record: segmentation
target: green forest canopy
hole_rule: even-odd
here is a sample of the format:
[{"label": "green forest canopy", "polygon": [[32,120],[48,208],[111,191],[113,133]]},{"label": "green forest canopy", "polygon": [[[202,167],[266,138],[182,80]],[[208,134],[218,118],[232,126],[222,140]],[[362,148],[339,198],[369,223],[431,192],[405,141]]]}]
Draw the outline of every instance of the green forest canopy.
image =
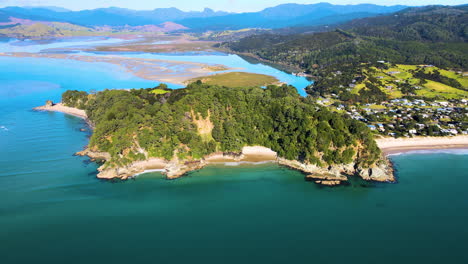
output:
[{"label": "green forest canopy", "polygon": [[[200,159],[205,155],[218,151],[239,153],[244,145],[262,145],[276,151],[280,157],[307,162],[324,166],[328,165],[355,162],[363,166],[370,166],[380,159],[380,151],[375,142],[370,131],[363,123],[329,111],[306,98],[300,97],[293,86],[269,86],[265,89],[254,87],[231,88],[197,83],[191,84],[185,89],[171,90],[161,86],[149,89],[119,90],[107,90],[93,94],[76,91],[68,91],[63,94],[62,100],[65,105],[85,109],[90,119],[96,126],[90,141],[90,147],[96,150],[109,152],[112,157],[112,163],[118,165],[146,158],[143,149],[152,157],[162,157],[170,161],[174,154],[183,159]],[[195,120],[207,120],[213,125],[211,130],[202,135],[197,128]],[[169,92],[164,94],[153,93],[153,89],[163,89]]]}]

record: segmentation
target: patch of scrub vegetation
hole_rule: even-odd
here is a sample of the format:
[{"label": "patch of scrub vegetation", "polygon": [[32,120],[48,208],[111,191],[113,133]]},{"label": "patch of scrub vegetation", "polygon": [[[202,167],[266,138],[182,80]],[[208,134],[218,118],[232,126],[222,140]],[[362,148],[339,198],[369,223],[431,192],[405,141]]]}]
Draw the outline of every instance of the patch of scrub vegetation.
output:
[{"label": "patch of scrub vegetation", "polygon": [[229,72],[227,73],[222,73],[203,77],[199,77],[191,79],[187,83],[199,82],[210,85],[217,85],[229,87],[260,87],[267,86],[273,84],[279,84],[279,80],[272,76],[260,74],[251,73],[243,72]]}]

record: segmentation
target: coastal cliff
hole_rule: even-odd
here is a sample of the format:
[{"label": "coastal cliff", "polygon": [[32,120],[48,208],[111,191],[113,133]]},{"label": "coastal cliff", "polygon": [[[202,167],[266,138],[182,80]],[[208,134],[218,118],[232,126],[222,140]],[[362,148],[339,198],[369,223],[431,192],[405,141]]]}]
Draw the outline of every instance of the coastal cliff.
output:
[{"label": "coastal cliff", "polygon": [[[358,167],[353,163],[341,165],[335,165],[327,167],[321,167],[316,165],[304,163],[296,160],[288,160],[277,156],[277,153],[268,148],[260,146],[245,146],[240,153],[213,153],[198,160],[180,160],[176,156],[170,161],[160,158],[149,158],[145,160],[136,161],[124,166],[116,167],[110,167],[105,163],[99,167],[97,177],[101,179],[120,179],[125,180],[147,172],[157,171],[163,173],[167,179],[176,179],[183,176],[192,171],[201,169],[207,165],[214,164],[220,164],[232,162],[247,163],[272,162],[300,171],[305,174],[306,179],[322,185],[333,186],[342,184],[347,182],[349,177],[356,176],[368,181],[387,182],[395,182],[392,166],[387,159],[383,159],[381,164],[368,168],[362,168]],[[94,160],[105,160],[110,159],[110,154],[104,152],[94,151],[86,149],[75,154],[78,155],[87,156]]]}]

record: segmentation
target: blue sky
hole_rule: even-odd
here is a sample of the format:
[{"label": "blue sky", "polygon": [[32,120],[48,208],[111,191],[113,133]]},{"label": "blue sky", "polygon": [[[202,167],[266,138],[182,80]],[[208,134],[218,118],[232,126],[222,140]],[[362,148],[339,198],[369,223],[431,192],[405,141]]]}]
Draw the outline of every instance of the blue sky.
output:
[{"label": "blue sky", "polygon": [[257,11],[269,7],[284,3],[295,3],[308,4],[322,2],[329,2],[335,4],[349,4],[370,3],[382,5],[394,5],[398,4],[415,6],[419,5],[440,4],[448,4],[455,5],[468,3],[468,0],[328,0],[330,1],[322,0],[315,1],[313,0],[0,0],[0,6],[59,6],[74,10],[89,9],[104,7],[115,6],[133,9],[144,10],[165,7],[176,7],[184,11],[195,10],[200,10],[207,7],[217,10],[236,12]]}]

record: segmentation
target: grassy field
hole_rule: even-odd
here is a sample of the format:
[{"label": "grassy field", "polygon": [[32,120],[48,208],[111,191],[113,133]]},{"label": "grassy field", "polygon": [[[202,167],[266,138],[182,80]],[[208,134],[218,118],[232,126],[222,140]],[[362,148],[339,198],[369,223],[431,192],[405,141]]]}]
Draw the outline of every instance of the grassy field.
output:
[{"label": "grassy field", "polygon": [[161,94],[165,94],[169,92],[169,91],[164,90],[160,89],[155,89],[150,92],[157,95]]},{"label": "grassy field", "polygon": [[351,93],[355,94],[359,94],[359,92],[361,89],[365,87],[366,86],[362,83],[358,84],[351,90]]},{"label": "grassy field", "polygon": [[377,110],[382,109],[386,109],[386,107],[382,105],[379,105],[373,104],[369,106],[370,109],[374,109]]},{"label": "grassy field", "polygon": [[[420,80],[414,77],[411,71],[417,70],[420,67],[416,65],[405,65],[399,64],[391,67],[387,70],[383,70],[373,67],[363,72],[368,78],[371,77],[377,78],[382,84],[380,89],[392,98],[402,98],[404,95],[398,87],[401,84],[407,82],[414,86],[419,86],[415,93],[419,96],[429,97],[431,98],[438,97],[446,99],[459,99],[468,97],[468,92],[463,90],[459,89],[437,82],[429,80],[423,85],[419,85]],[[428,73],[437,70],[444,76],[457,80],[463,87],[468,87],[468,77],[453,71],[444,70],[436,67],[428,67],[423,70]],[[352,93],[356,94],[366,86],[362,83],[356,85],[351,91]]]},{"label": "grassy field", "polygon": [[416,92],[419,95],[427,97],[434,97],[441,96],[445,98],[450,99],[463,98],[468,96],[468,92],[454,88],[444,84],[432,81],[427,81],[427,84],[424,85],[425,89],[422,89]]},{"label": "grassy field", "polygon": [[266,75],[260,74],[249,73],[241,72],[231,72],[227,73],[224,73],[202,77],[195,78],[188,81],[185,83],[191,83],[199,80],[207,84],[213,85],[217,85],[229,87],[253,87],[266,86],[272,84],[279,84],[279,80],[274,77]]},{"label": "grassy field", "polygon": [[464,87],[468,87],[468,77],[462,75],[452,71],[450,71],[439,69],[439,71],[442,75],[450,78],[455,79]]}]

